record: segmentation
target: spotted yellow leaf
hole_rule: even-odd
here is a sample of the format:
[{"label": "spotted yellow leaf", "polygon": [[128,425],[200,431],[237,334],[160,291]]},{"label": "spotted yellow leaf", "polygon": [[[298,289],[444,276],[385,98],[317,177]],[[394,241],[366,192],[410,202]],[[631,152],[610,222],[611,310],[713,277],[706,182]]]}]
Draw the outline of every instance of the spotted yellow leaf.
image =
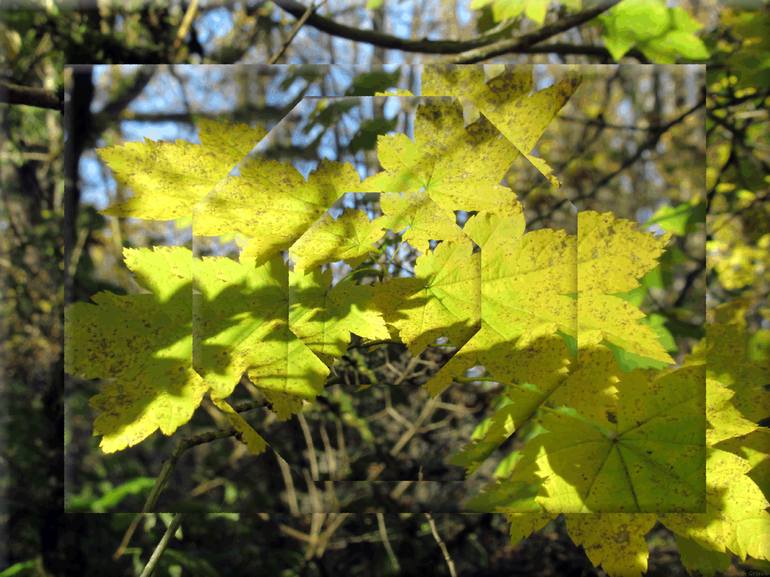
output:
[{"label": "spotted yellow leaf", "polygon": [[69,374],[89,379],[98,378],[104,380],[101,391],[89,401],[99,413],[94,423],[94,434],[102,437],[100,445],[104,452],[113,452],[138,444],[158,429],[169,436],[190,419],[209,387],[193,369],[191,316],[192,306],[192,253],[188,249],[177,247],[157,247],[153,249],[124,249],[125,262],[145,291],[138,294],[119,295],[103,291],[91,297],[92,303],[80,302],[69,306],[65,315],[65,369]]},{"label": "spotted yellow leaf", "polygon": [[236,232],[246,238],[242,259],[252,259],[257,265],[263,264],[279,251],[289,248],[314,223],[346,193],[357,191],[360,185],[358,173],[352,165],[325,160],[305,179],[299,171],[288,163],[252,156],[240,164],[240,172],[223,181],[194,208],[193,231],[196,236],[216,236]]},{"label": "spotted yellow leaf", "polygon": [[531,67],[512,66],[494,69],[495,75],[487,79],[483,68],[474,66],[431,66],[424,69],[422,83],[422,93],[426,96],[453,96],[470,105],[502,133],[511,144],[548,179],[553,186],[558,186],[558,180],[545,160],[532,154],[537,143],[547,127],[579,86],[579,78],[572,74],[542,90],[534,91],[533,76]]},{"label": "spotted yellow leaf", "polygon": [[480,316],[480,259],[478,253],[474,254],[472,243],[466,238],[463,243],[441,243],[432,251],[428,252],[417,259],[414,272],[415,276],[411,278],[394,278],[379,286],[375,295],[375,302],[387,323],[394,327],[400,338],[413,352],[418,353],[441,337],[445,337],[455,345],[463,344],[477,330]]},{"label": "spotted yellow leaf", "polygon": [[99,157],[110,167],[117,182],[134,193],[128,200],[114,203],[102,212],[109,215],[154,220],[173,220],[190,216],[196,203],[206,196],[218,182],[225,178],[266,134],[265,128],[208,119],[201,119],[197,122],[200,144],[179,140],[172,142],[157,142],[149,140],[142,142],[130,142],[97,150]]}]

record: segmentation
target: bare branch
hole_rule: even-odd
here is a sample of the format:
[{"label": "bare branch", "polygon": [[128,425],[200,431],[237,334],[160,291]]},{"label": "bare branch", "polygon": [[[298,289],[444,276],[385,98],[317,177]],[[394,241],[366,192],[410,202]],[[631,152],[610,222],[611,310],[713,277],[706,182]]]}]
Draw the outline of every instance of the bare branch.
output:
[{"label": "bare branch", "polygon": [[[454,54],[459,55],[455,61],[459,63],[474,62],[506,53],[547,53],[570,54],[603,57],[609,57],[608,51],[602,47],[590,46],[578,46],[562,43],[539,47],[534,46],[539,43],[594,18],[619,2],[621,0],[603,0],[596,5],[527,34],[511,39],[500,40],[510,27],[499,27],[477,37],[465,40],[450,39],[438,40],[404,38],[373,30],[360,29],[339,23],[332,19],[313,13],[307,17],[306,24],[330,35],[380,47],[394,49],[406,52],[432,54]],[[296,18],[301,18],[307,13],[308,7],[295,0],[274,0],[275,4]],[[631,56],[639,56],[635,53]]]},{"label": "bare branch", "polygon": [[153,573],[163,553],[167,547],[170,540],[176,532],[181,522],[182,517],[182,513],[176,513],[163,536],[153,552],[140,577],[150,577]]},{"label": "bare branch", "polygon": [[288,37],[281,47],[280,50],[269,59],[268,64],[275,64],[285,52],[299,31],[313,13],[320,7],[325,4],[326,0],[321,0],[317,5],[315,0],[313,0],[302,15],[295,24]]},{"label": "bare branch", "polygon": [[[385,48],[395,49],[407,52],[442,54],[456,54],[494,42],[506,29],[496,29],[491,33],[467,40],[444,40],[412,39],[404,38],[373,30],[364,30],[338,23],[334,20],[311,12],[305,23],[321,31],[334,36]],[[274,0],[275,4],[296,18],[301,18],[307,9],[305,5],[295,0]]]},{"label": "bare branch", "polygon": [[556,35],[571,29],[597,17],[617,4],[621,0],[603,0],[592,7],[571,15],[524,35],[508,39],[500,40],[489,45],[464,52],[452,59],[452,63],[475,63],[508,53],[515,53],[535,45]]},{"label": "bare branch", "polygon": [[[142,512],[146,513],[154,511],[158,498],[165,487],[176,464],[183,454],[191,448],[217,440],[238,435],[238,430],[231,428],[204,432],[186,437],[181,439],[168,459],[164,464],[144,505]],[[248,411],[253,409],[268,406],[264,401],[245,401],[234,406],[234,410],[239,413]]]},{"label": "bare branch", "polygon": [[63,108],[63,95],[44,89],[19,85],[4,81],[0,81],[0,103],[27,105],[35,107],[56,110],[61,112]]},{"label": "bare branch", "polygon": [[377,513],[376,515],[380,537],[393,569],[397,574],[400,570],[400,565],[397,557],[390,543],[383,513]]},{"label": "bare branch", "polygon": [[433,536],[440,549],[448,569],[451,577],[457,577],[457,573],[454,562],[449,553],[448,548],[438,532],[436,524],[431,514],[426,512],[425,516],[428,522]]},{"label": "bare branch", "polygon": [[[674,127],[683,122],[687,117],[696,112],[705,105],[705,99],[701,99],[697,103],[669,121],[650,130],[648,138],[640,144],[635,153],[624,159],[619,167],[596,182],[590,191],[579,195],[573,198],[562,198],[551,207],[550,214],[570,202],[577,202],[594,197],[600,189],[604,187],[643,157],[645,152],[655,147],[663,135]],[[531,220],[529,224],[531,226],[543,220],[547,215],[541,214]]]},{"label": "bare branch", "polygon": [[182,43],[190,30],[190,29],[198,11],[199,5],[199,0],[192,0],[186,11],[179,27],[173,44],[172,49],[175,53],[179,49]]}]

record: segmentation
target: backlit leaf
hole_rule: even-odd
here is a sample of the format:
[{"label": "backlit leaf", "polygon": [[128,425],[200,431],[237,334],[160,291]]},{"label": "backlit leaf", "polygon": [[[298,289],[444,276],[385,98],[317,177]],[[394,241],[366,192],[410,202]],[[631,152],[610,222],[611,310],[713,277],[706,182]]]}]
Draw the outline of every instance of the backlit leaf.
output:
[{"label": "backlit leaf", "polygon": [[240,173],[223,181],[195,207],[193,227],[195,236],[215,236],[236,232],[249,239],[241,257],[253,259],[258,266],[278,252],[288,248],[344,194],[357,191],[361,183],[358,174],[352,165],[323,160],[307,179],[290,164],[254,156],[246,159],[240,166]]},{"label": "backlit leaf", "polygon": [[65,369],[68,373],[85,378],[99,378],[105,380],[102,390],[89,401],[99,413],[94,423],[94,434],[102,436],[100,446],[104,452],[113,452],[137,444],[159,429],[169,436],[189,420],[209,388],[192,368],[192,252],[182,247],[157,247],[153,249],[124,249],[125,261],[143,287],[151,292],[121,296],[105,292],[98,293],[92,299],[93,303],[75,303],[67,309],[65,318],[67,333],[65,348]]},{"label": "backlit leaf", "polygon": [[537,142],[545,130],[579,85],[579,78],[573,75],[558,81],[550,87],[533,92],[533,81],[531,68],[505,67],[495,77],[486,80],[483,69],[476,67],[433,67],[426,67],[423,74],[422,93],[426,96],[454,96],[464,103],[469,103],[513,144],[554,186],[558,186],[558,180],[546,162],[532,154]]},{"label": "backlit leaf", "polygon": [[197,123],[199,131],[200,144],[179,140],[172,142],[132,142],[100,149],[98,155],[111,169],[116,180],[133,192],[133,196],[124,202],[115,203],[102,212],[107,215],[139,218],[149,220],[172,220],[190,215],[194,206],[247,155],[266,134],[265,128],[205,119],[200,119]]}]

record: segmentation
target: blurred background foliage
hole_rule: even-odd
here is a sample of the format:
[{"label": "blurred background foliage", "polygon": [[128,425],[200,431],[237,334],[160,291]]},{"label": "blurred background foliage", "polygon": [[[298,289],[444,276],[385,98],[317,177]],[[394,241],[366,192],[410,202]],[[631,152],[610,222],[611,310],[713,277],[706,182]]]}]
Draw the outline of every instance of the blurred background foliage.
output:
[{"label": "blurred background foliage", "polygon": [[[274,126],[306,96],[361,95],[400,87],[419,94],[417,65],[445,58],[328,34],[308,23],[292,38],[296,22],[289,2],[195,0],[110,3],[77,9],[64,3],[14,4],[0,9],[1,90],[12,103],[18,87],[30,87],[35,105],[2,104],[0,243],[2,425],[0,575],[138,575],[171,516],[117,513],[139,509],[174,441],[157,436],[137,448],[107,459],[89,436],[93,416],[86,402],[99,383],[65,383],[62,371],[62,308],[65,301],[86,299],[99,290],[127,291],[133,287],[120,258],[121,247],[190,242],[189,222],[148,224],[104,218],[97,211],[124,194],[93,154],[95,148],[126,140],[195,138],[194,118],[209,115]],[[682,356],[702,334],[705,307],[743,296],[751,302],[749,322],[758,359],[770,349],[770,231],[768,113],[770,16],[761,2],[720,6],[712,1],[658,2],[641,23],[632,17],[639,3],[627,0],[614,10],[548,39],[552,48],[499,54],[496,61],[543,64],[628,62],[695,63],[708,58],[708,67],[598,67],[539,143],[538,154],[548,159],[565,186],[556,196],[522,158],[512,166],[507,183],[523,198],[530,227],[574,227],[573,208],[608,210],[675,234],[671,251],[635,298],[658,324],[672,350]],[[166,505],[192,510],[158,569],[156,575],[211,575],[448,574],[428,519],[417,513],[320,516],[305,514],[310,497],[303,479],[294,489],[294,504],[280,463],[270,457],[248,458],[241,443],[225,439],[186,453],[163,497]],[[338,438],[347,431],[349,467],[385,466],[399,479],[429,462],[435,475],[450,475],[429,458],[432,444],[464,441],[486,409],[484,389],[457,388],[442,406],[420,421],[427,397],[418,386],[443,359],[439,350],[413,359],[397,344],[369,350],[351,349],[325,402],[287,425],[286,446],[309,472],[316,456],[322,473],[339,460]],[[579,13],[579,2],[327,1],[317,12],[325,18],[384,36],[426,39],[520,35]],[[600,575],[557,523],[515,547],[510,545],[501,515],[436,515],[438,531],[462,575]],[[363,170],[374,171],[376,134],[409,129],[409,115],[395,107],[364,111],[352,104],[329,102],[284,121],[266,153],[312,166],[320,155],[352,161]],[[647,537],[652,553],[650,575],[684,575],[674,540],[662,529]],[[417,434],[395,458],[388,451],[418,419]],[[68,67],[63,64],[173,63],[178,66]],[[214,413],[203,411],[187,428],[210,430]],[[238,64],[232,68],[191,69],[187,64]],[[137,527],[129,543],[120,542],[132,523]],[[726,573],[743,575],[748,568],[735,564]],[[283,67],[258,66],[278,56]]]}]

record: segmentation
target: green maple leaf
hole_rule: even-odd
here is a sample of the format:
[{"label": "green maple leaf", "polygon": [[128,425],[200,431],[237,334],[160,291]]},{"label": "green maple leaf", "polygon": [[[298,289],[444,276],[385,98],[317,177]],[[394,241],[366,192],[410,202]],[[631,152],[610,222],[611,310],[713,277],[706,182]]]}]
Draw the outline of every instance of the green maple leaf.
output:
[{"label": "green maple leaf", "polygon": [[[582,546],[593,565],[600,566],[612,577],[640,576],[646,573],[649,550],[644,537],[659,521],[674,532],[677,542],[682,549],[683,563],[706,574],[715,567],[725,567],[731,563],[730,554],[736,554],[743,560],[750,556],[756,559],[768,559],[770,555],[770,516],[765,510],[768,506],[767,500],[753,481],[746,475],[751,467],[747,462],[734,454],[709,448],[706,466],[706,513],[673,513],[661,515],[638,513],[565,514],[567,531],[575,543]],[[515,543],[542,527],[553,518],[554,514],[541,514],[509,513],[512,541]]]},{"label": "green maple leaf", "polygon": [[481,249],[481,328],[427,384],[431,394],[438,394],[451,383],[452,377],[477,363],[495,363],[494,358],[516,347],[520,339],[523,345],[540,336],[555,333],[560,330],[567,334],[576,334],[575,301],[570,295],[576,293],[575,240],[562,231],[544,229],[525,234],[523,216],[502,217],[481,212],[467,221],[464,230]]},{"label": "green maple leaf", "polygon": [[472,114],[479,114],[490,123],[555,186],[559,184],[551,169],[544,160],[531,154],[545,130],[579,85],[579,79],[573,74],[543,90],[533,92],[533,77],[531,67],[487,67],[488,72],[495,74],[492,78],[486,79],[484,68],[468,66],[433,66],[424,68],[422,82],[422,93],[426,96],[453,96],[466,105],[470,105]]},{"label": "green maple leaf", "polygon": [[705,359],[708,367],[708,388],[710,397],[706,408],[709,424],[708,437],[710,446],[733,452],[744,458],[752,467],[751,476],[764,491],[770,492],[770,484],[767,454],[770,449],[770,428],[756,424],[767,419],[768,395],[767,385],[770,381],[770,366],[765,362],[757,361],[752,358],[750,349],[751,335],[747,332],[746,313],[750,302],[744,299],[738,299],[713,308],[712,314],[713,321],[708,323],[705,338],[694,350],[693,356],[698,359]]},{"label": "green maple leaf", "polygon": [[766,510],[770,504],[760,489],[748,475],[751,465],[745,459],[726,451],[710,448],[706,466],[708,483],[705,513],[680,513],[660,516],[660,521],[669,529],[711,550],[722,552],[730,551],[744,560],[749,556],[759,559],[770,559],[770,515]]},{"label": "green maple leaf", "polygon": [[[545,19],[550,0],[472,0],[470,7],[475,10],[479,10],[487,6],[491,5],[492,9],[492,15],[495,22],[499,22],[514,19],[523,13],[528,18],[539,24],[543,24]],[[579,10],[582,5],[582,0],[564,0],[560,3],[573,10]]]},{"label": "green maple leaf", "polygon": [[477,330],[480,314],[480,296],[479,291],[480,259],[478,253],[473,254],[473,244],[466,238],[463,243],[441,243],[433,250],[419,257],[415,263],[414,278],[394,278],[377,287],[374,301],[388,324],[394,327],[402,341],[416,354],[435,342],[438,337],[446,337],[451,343],[462,344]]},{"label": "green maple leaf", "polygon": [[496,22],[513,19],[524,13],[530,19],[540,24],[544,22],[547,10],[550,0],[473,0],[470,5],[471,9],[478,10],[491,4],[493,17]]},{"label": "green maple leaf", "polygon": [[600,566],[609,576],[627,577],[634,575],[642,575],[647,572],[648,558],[648,547],[644,537],[655,527],[656,518],[654,514],[601,513],[588,515],[582,514],[565,514],[567,531],[571,539],[585,550],[587,556],[596,567]]},{"label": "green maple leaf", "polygon": [[83,378],[97,378],[106,380],[102,390],[89,401],[99,413],[94,424],[94,433],[102,436],[101,447],[104,452],[113,452],[137,444],[159,429],[168,436],[190,419],[209,387],[192,368],[191,312],[192,308],[192,253],[182,247],[157,247],[153,249],[124,249],[125,263],[148,293],[123,295],[101,292],[92,297],[93,303],[75,303],[66,310],[65,371]]},{"label": "green maple leaf", "polygon": [[706,407],[709,428],[707,432],[707,438],[710,446],[715,446],[723,441],[738,440],[738,442],[745,437],[761,430],[757,423],[746,418],[736,405],[736,394],[717,380],[707,378],[708,401]]},{"label": "green maple leaf", "polygon": [[253,156],[241,163],[239,175],[228,177],[197,205],[194,212],[193,228],[195,236],[216,236],[236,232],[246,237],[247,241],[241,257],[253,259],[258,266],[280,251],[288,248],[347,192],[354,192],[360,190],[360,177],[351,164],[322,160],[306,180],[291,164]]},{"label": "green maple leaf", "polygon": [[514,192],[500,184],[515,156],[515,150],[490,123],[482,121],[465,126],[462,109],[457,102],[441,99],[431,99],[417,108],[414,140],[403,134],[378,136],[377,157],[385,171],[366,179],[362,188],[383,192],[412,192],[425,191],[437,204],[451,210],[520,210]]},{"label": "green maple leaf", "polygon": [[615,60],[619,60],[632,48],[637,47],[652,61],[662,63],[674,63],[678,56],[693,60],[701,60],[709,58],[709,51],[701,40],[695,34],[702,26],[680,7],[668,8],[663,0],[624,0],[599,18],[604,27],[603,41]]},{"label": "green maple leaf", "polygon": [[705,358],[709,369],[709,378],[735,392],[734,405],[749,420],[757,422],[767,417],[767,392],[765,387],[770,381],[770,367],[765,363],[754,361],[751,357],[745,316],[749,303],[741,298],[721,305],[713,310],[714,321],[707,325],[706,338],[694,351],[694,355],[701,359]]},{"label": "green maple leaf", "polygon": [[[734,398],[746,395],[745,407],[752,416],[760,415],[763,404],[757,395],[768,369],[751,361],[747,354],[747,340],[745,316],[748,302],[739,300],[717,306],[713,312],[714,320],[708,324],[706,338],[701,342],[688,362],[707,363],[706,415],[709,427],[706,432],[707,455],[706,470],[706,505],[704,513],[671,513],[663,515],[619,514],[566,515],[567,530],[577,544],[582,545],[592,562],[603,567],[611,577],[644,574],[647,568],[648,546],[641,537],[659,520],[675,533],[683,562],[689,568],[707,574],[729,565],[733,553],[741,558],[770,559],[768,501],[754,478],[757,464],[766,459],[766,449],[746,458],[730,452],[745,453],[748,440],[762,434],[765,429],[752,422],[734,403]],[[510,513],[512,542],[517,541],[545,525],[555,515]],[[634,531],[629,531],[629,523],[637,527]]]},{"label": "green maple leaf", "polygon": [[567,406],[579,408],[583,414],[601,421],[616,403],[617,391],[614,383],[622,373],[615,362],[612,353],[602,346],[583,351],[577,359],[571,354],[562,338],[556,335],[548,335],[512,348],[506,348],[504,355],[490,354],[484,357],[488,363],[484,367],[501,382],[507,383],[501,396],[502,402],[492,415],[483,420],[475,432],[470,443],[451,458],[452,464],[465,467],[469,473],[474,472],[492,452],[517,431],[529,424],[543,406]]},{"label": "green maple leaf", "polygon": [[732,556],[728,554],[703,547],[698,543],[680,535],[674,534],[676,544],[682,564],[691,574],[696,572],[705,577],[712,577],[717,573],[721,573],[726,571],[732,563]]},{"label": "green maple leaf", "polygon": [[98,150],[99,157],[110,167],[117,182],[133,191],[133,196],[126,201],[111,205],[102,213],[114,216],[139,218],[149,220],[173,220],[189,216],[195,205],[245,157],[267,132],[264,128],[203,119],[196,122],[199,132],[200,144],[179,140],[172,142],[158,142],[147,140],[143,142],[131,142]]},{"label": "green maple leaf", "polygon": [[562,231],[542,230],[524,234],[524,216],[501,216],[480,212],[466,222],[464,230],[481,249],[481,328],[441,369],[428,383],[428,389],[434,396],[451,384],[452,378],[476,364],[494,363],[494,357],[516,347],[519,338],[526,344],[533,338],[561,330],[567,334],[576,335],[575,302],[570,295],[576,293],[575,240]]},{"label": "green maple leaf", "polygon": [[384,215],[376,221],[383,227],[402,234],[402,240],[410,244],[423,254],[427,252],[430,245],[430,240],[442,240],[452,242],[465,242],[467,238],[460,227],[456,224],[454,211],[438,205],[424,190],[410,193],[383,193],[380,198],[380,205]]},{"label": "green maple leaf", "polygon": [[[747,461],[731,453],[712,448],[708,450],[706,466],[706,505],[704,513],[633,514],[619,513],[565,514],[567,531],[575,543],[582,546],[593,565],[600,566],[612,577],[640,576],[646,573],[649,550],[644,537],[658,521],[674,532],[685,563],[691,568],[707,573],[710,568],[729,566],[731,553],[739,556],[743,560],[750,556],[756,559],[768,559],[770,555],[770,516],[766,511],[768,502],[758,487],[747,475],[751,467]],[[543,527],[554,515],[545,513],[537,514],[509,513],[508,518],[511,523],[511,536],[514,543]]]},{"label": "green maple leaf", "polygon": [[[638,370],[610,380],[603,372],[596,373],[593,389],[585,387],[591,382],[590,364],[582,369],[587,372],[571,384],[572,392],[550,403],[556,405],[571,401],[575,408],[541,408],[537,421],[539,427],[528,439],[510,477],[500,483],[504,486],[524,484],[540,478],[542,486],[541,493],[535,499],[546,511],[557,512],[619,511],[624,512],[686,511],[699,508],[704,498],[705,424],[703,383],[706,368],[701,365],[692,365],[662,373]],[[515,510],[519,505],[499,504],[501,510]],[[668,490],[662,493],[658,487],[667,483]]]},{"label": "green maple leaf", "polygon": [[675,205],[662,205],[645,223],[646,226],[655,225],[666,231],[679,236],[684,236],[693,229],[693,225],[704,222],[706,207],[705,202],[695,200]]}]

